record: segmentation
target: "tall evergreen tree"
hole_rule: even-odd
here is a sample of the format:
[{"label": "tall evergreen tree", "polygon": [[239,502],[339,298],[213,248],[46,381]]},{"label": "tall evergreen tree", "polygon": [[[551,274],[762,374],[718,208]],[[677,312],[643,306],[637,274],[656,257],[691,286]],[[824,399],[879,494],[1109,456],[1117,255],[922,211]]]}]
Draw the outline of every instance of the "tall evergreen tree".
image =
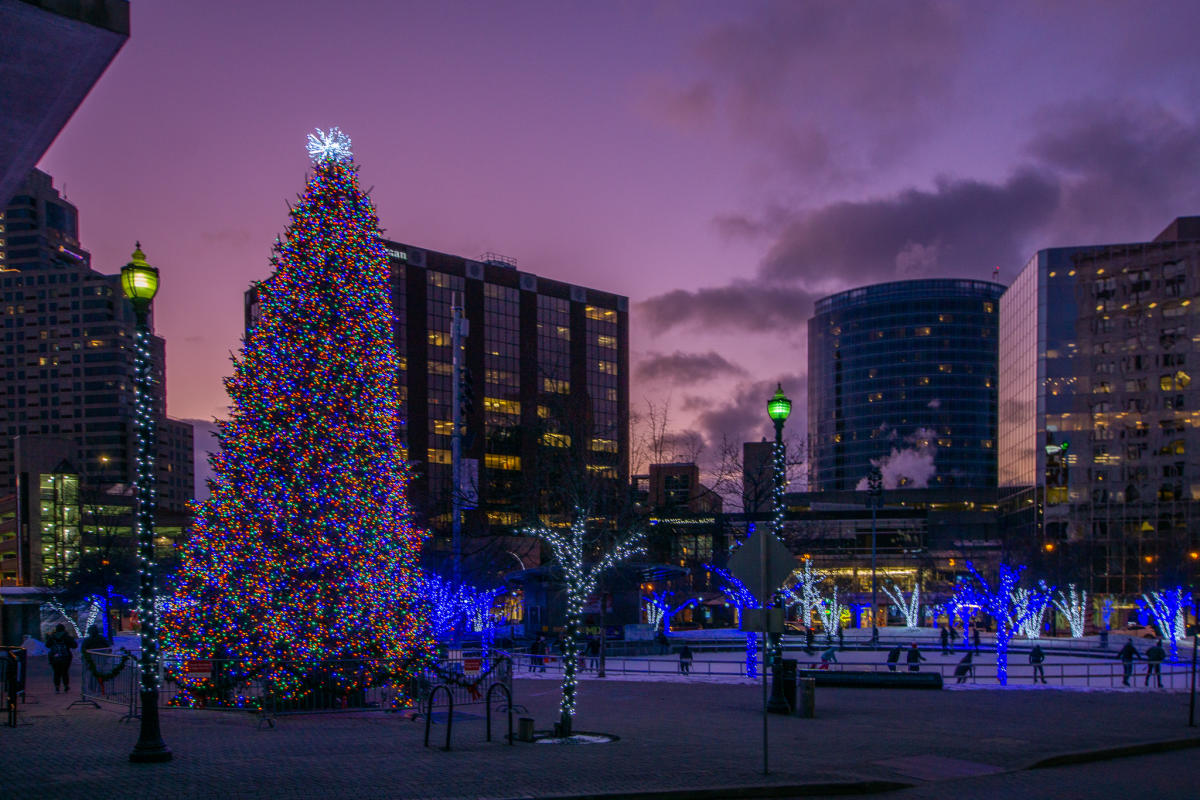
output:
[{"label": "tall evergreen tree", "polygon": [[164,620],[165,648],[187,658],[230,657],[240,663],[238,670],[268,678],[276,691],[299,695],[311,682],[299,662],[362,659],[366,667],[340,673],[344,689],[423,663],[433,652],[417,559],[423,533],[413,527],[405,490],[410,476],[400,444],[389,270],[373,204],[360,188],[347,137],[336,129],[308,137],[314,170],[272,258],[274,273],[258,286],[259,316],[250,329],[226,386],[232,402],[230,419],[220,426],[221,454],[214,457],[210,499],[198,505],[195,529],[185,551],[174,598]]}]

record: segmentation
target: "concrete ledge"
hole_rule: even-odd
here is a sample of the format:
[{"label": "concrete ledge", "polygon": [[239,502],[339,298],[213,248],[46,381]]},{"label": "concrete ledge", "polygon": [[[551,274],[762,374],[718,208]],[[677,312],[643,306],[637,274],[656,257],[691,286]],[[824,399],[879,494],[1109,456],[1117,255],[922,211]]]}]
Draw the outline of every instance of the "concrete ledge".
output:
[{"label": "concrete ledge", "polygon": [[931,672],[875,672],[844,670],[823,670],[803,669],[797,671],[798,678],[814,678],[818,687],[926,689],[939,690],[943,688],[943,679],[941,673]]},{"label": "concrete ledge", "polygon": [[1149,742],[1061,754],[1039,760],[1023,768],[1025,770],[1032,770],[1109,760],[1126,757],[1152,754],[1196,747],[1200,747],[1200,736],[1186,738]]},{"label": "concrete ledge", "polygon": [[873,794],[910,788],[917,784],[896,781],[874,780],[840,782],[820,782],[796,784],[736,786],[684,789],[672,789],[635,792],[614,792],[562,795],[526,795],[514,797],[506,800],[719,800],[739,798],[775,798],[780,797],[858,795]]}]

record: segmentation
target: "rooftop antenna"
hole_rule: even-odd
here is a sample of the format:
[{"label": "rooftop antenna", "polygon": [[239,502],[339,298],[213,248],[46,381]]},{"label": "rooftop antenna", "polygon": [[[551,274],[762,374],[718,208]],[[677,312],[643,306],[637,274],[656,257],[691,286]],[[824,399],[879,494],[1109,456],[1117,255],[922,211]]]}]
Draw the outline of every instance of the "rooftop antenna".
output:
[{"label": "rooftop antenna", "polygon": [[999,277],[999,267],[995,266],[993,270],[993,281],[998,283]]}]

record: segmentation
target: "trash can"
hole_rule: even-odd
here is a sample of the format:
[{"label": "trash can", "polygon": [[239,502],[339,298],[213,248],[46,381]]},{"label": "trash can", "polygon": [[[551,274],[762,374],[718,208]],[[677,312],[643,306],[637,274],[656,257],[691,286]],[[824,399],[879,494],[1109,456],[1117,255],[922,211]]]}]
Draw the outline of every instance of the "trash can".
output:
[{"label": "trash can", "polygon": [[527,717],[518,717],[517,735],[517,739],[524,742],[532,742],[534,739],[534,719]]},{"label": "trash can", "polygon": [[799,680],[799,695],[798,700],[797,715],[804,718],[813,718],[815,715],[815,678],[804,678]]},{"label": "trash can", "polygon": [[798,661],[794,659],[782,659],[775,678],[781,685],[783,698],[787,705],[788,713],[794,713],[797,709],[797,683]]}]

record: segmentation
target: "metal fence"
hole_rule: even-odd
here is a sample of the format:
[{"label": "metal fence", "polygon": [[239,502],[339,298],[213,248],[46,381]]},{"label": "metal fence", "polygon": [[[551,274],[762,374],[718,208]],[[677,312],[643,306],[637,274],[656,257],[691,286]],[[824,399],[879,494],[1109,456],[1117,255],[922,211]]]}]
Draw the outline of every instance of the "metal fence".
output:
[{"label": "metal fence", "polygon": [[126,707],[126,712],[121,718],[121,722],[139,718],[140,675],[136,658],[126,651],[103,648],[80,653],[80,699],[73,702],[70,706],[87,705],[99,708],[101,702]]},{"label": "metal fence", "polygon": [[[1042,671],[1045,684],[1063,687],[1117,688],[1124,685],[1125,667],[1114,659],[1110,661],[1074,663],[1044,663]],[[1131,686],[1157,688],[1160,676],[1163,689],[1185,690],[1190,688],[1191,664],[1163,662],[1159,674],[1147,675],[1148,666],[1145,661],[1136,661],[1133,666],[1129,680]],[[605,673],[614,675],[651,676],[680,675],[681,665],[675,658],[606,658]],[[947,685],[967,684],[996,685],[998,681],[996,663],[974,663],[959,676],[959,665],[954,663],[936,664],[924,662],[919,671],[940,673]],[[689,675],[700,677],[746,678],[745,661],[694,659],[689,668]],[[562,673],[563,656],[517,653],[513,655],[517,674]],[[796,659],[800,669],[829,669],[852,672],[907,672],[907,664],[865,663],[836,663],[824,666],[817,660],[801,657]],[[1012,654],[1007,670],[1008,684],[1033,684],[1034,668],[1020,653]],[[580,658],[579,677],[598,674],[598,666],[591,657]],[[785,658],[796,657],[796,652],[785,652]]]},{"label": "metal fence", "polygon": [[[470,651],[417,666],[402,660],[327,660],[315,662],[276,662],[265,668],[230,659],[179,660],[166,655],[161,659],[160,694],[164,706],[192,709],[257,712],[263,725],[273,726],[275,717],[288,714],[411,709],[431,718],[433,709],[488,703],[490,689],[498,684],[506,698],[504,709],[511,709],[513,665],[510,656],[493,650],[490,657]],[[97,706],[102,702],[126,706],[124,720],[138,717],[140,688],[138,664],[131,654],[107,648],[87,652],[88,658],[81,658],[81,699],[73,703]]]}]

